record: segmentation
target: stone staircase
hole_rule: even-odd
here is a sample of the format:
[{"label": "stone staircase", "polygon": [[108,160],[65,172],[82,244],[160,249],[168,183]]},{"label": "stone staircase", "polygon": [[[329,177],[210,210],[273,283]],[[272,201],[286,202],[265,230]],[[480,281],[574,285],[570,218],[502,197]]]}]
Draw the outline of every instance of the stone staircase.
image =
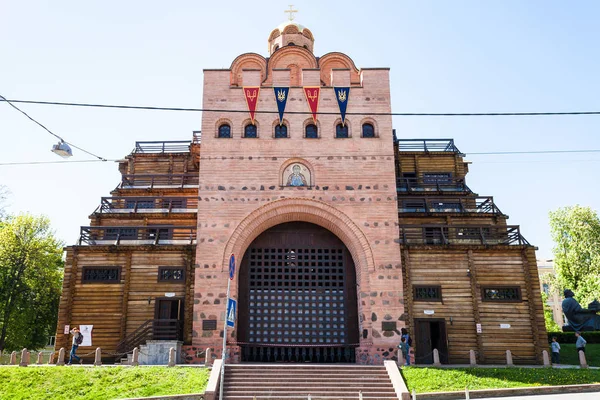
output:
[{"label": "stone staircase", "polygon": [[[339,400],[376,399],[399,399],[396,393],[385,366],[369,366],[350,364],[346,365],[336,364],[332,365],[314,364],[238,364],[225,366],[225,374],[223,400],[257,400],[272,399],[307,400],[309,395],[312,400],[331,399]],[[363,397],[358,397],[361,392]]]}]

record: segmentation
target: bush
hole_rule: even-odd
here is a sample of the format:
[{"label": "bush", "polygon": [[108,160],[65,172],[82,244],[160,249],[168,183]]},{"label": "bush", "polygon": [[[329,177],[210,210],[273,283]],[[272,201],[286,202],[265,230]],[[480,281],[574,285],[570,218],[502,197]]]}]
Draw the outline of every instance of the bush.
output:
[{"label": "bush", "polygon": [[[559,343],[563,343],[567,344],[572,343],[573,345],[576,341],[576,337],[574,332],[548,332],[548,341],[551,342],[552,338],[556,336]],[[600,331],[583,331],[582,335],[588,344],[600,344]]]}]

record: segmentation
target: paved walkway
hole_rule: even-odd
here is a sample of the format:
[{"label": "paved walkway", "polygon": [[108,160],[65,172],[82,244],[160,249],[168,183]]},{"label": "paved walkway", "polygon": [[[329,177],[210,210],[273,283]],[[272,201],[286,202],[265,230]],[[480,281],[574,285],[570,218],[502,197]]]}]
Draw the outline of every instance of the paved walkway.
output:
[{"label": "paved walkway", "polygon": [[555,400],[598,400],[600,397],[599,391],[594,393],[585,393],[563,394],[540,395],[526,396],[507,397],[497,398],[499,397],[491,398],[485,398],[482,400],[490,399],[499,400]]}]

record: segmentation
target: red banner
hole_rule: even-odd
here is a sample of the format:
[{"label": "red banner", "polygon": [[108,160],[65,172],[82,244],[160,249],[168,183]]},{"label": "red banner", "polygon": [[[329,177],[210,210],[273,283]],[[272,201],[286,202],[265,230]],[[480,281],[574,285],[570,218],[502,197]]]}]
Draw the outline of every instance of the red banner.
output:
[{"label": "red banner", "polygon": [[316,86],[312,86],[310,87],[304,87],[304,90],[308,104],[312,113],[314,122],[316,123],[317,119],[318,104],[319,100],[320,91],[320,87]]},{"label": "red banner", "polygon": [[243,87],[244,94],[250,115],[252,123],[254,125],[255,110],[256,111],[258,100],[259,95],[260,87],[256,86],[257,87],[252,87]]}]

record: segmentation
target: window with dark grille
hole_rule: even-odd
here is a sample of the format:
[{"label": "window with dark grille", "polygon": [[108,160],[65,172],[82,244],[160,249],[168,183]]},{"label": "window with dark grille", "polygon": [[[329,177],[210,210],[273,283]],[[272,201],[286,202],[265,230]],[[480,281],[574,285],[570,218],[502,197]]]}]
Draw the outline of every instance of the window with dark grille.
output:
[{"label": "window with dark grille", "polygon": [[341,123],[336,126],[336,138],[347,138],[349,137],[348,130],[348,126],[346,125],[342,125]]},{"label": "window with dark grille", "polygon": [[500,287],[482,287],[482,293],[483,301],[518,302],[522,300],[520,287],[516,286],[504,286]]},{"label": "window with dark grille", "polygon": [[257,129],[256,125],[248,124],[250,125],[246,125],[244,129],[244,137],[247,138],[257,138]]},{"label": "window with dark grille", "polygon": [[286,138],[288,137],[287,126],[285,125],[278,125],[276,126],[275,127],[275,138]]},{"label": "window with dark grille", "polygon": [[317,126],[313,124],[310,124],[306,126],[305,131],[305,138],[318,138],[318,131]]},{"label": "window with dark grille", "polygon": [[151,228],[147,229],[147,239],[155,239],[158,237],[159,240],[168,240],[172,239],[172,229],[168,228]]},{"label": "window with dark grille", "polygon": [[223,124],[219,126],[218,133],[218,137],[221,138],[231,138],[231,127],[227,124]]},{"label": "window with dark grille", "polygon": [[173,209],[185,209],[186,207],[186,203],[187,203],[186,199],[164,199],[166,200],[162,200],[162,208]]},{"label": "window with dark grille", "polygon": [[424,242],[427,244],[447,244],[448,234],[447,228],[437,227],[424,227]]},{"label": "window with dark grille", "polygon": [[120,283],[121,273],[121,267],[116,266],[114,267],[88,267],[84,266],[82,273],[82,283],[105,283],[116,284]]},{"label": "window with dark grille", "polygon": [[183,282],[185,279],[185,272],[184,268],[180,267],[159,267],[158,278],[159,282]]},{"label": "window with dark grille", "polygon": [[402,211],[405,212],[426,212],[426,209],[425,202],[422,198],[417,200],[406,200],[402,202],[403,206]]},{"label": "window with dark grille", "polygon": [[431,204],[432,209],[437,212],[461,212],[462,210],[462,206],[460,202],[459,201],[453,202],[443,201],[445,202],[433,201]]},{"label": "window with dark grille", "polygon": [[131,209],[137,208],[138,209],[150,209],[154,208],[155,204],[154,205],[154,200],[127,200],[126,203],[126,208]]},{"label": "window with dark grille", "polygon": [[375,136],[375,132],[374,127],[373,125],[369,123],[365,123],[362,127],[362,137],[365,138],[374,138]]},{"label": "window with dark grille", "polygon": [[127,240],[133,240],[138,238],[138,232],[137,228],[108,228],[104,231],[104,235],[103,239],[111,240],[114,239],[116,240],[117,238]]},{"label": "window with dark grille", "polygon": [[443,173],[440,172],[436,173],[424,173],[423,176],[423,182],[427,184],[446,183],[451,183],[452,179],[451,180],[452,174],[450,173]]},{"label": "window with dark grille", "polygon": [[442,300],[441,286],[416,286],[416,284],[413,288],[413,299],[416,301],[424,301],[441,302]]}]

